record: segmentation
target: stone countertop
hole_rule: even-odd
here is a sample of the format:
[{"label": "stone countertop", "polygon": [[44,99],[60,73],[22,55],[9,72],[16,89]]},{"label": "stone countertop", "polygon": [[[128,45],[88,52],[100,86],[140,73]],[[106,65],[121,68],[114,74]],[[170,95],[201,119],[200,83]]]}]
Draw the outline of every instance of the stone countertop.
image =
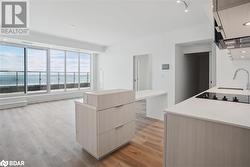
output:
[{"label": "stone countertop", "polygon": [[136,92],[136,101],[144,100],[145,99],[156,96],[167,95],[167,92],[166,91],[158,90],[142,90],[144,91],[140,91]]},{"label": "stone countertop", "polygon": [[[166,112],[165,117],[168,113],[175,114],[190,117],[215,122],[227,124],[244,128],[250,129],[250,104],[239,103],[220,101],[219,101],[192,97],[188,99],[165,110]],[[246,95],[250,96],[250,91],[246,90],[240,91],[242,90],[230,90],[218,89],[218,87],[214,87],[206,91],[207,92],[219,93],[234,94]]]}]

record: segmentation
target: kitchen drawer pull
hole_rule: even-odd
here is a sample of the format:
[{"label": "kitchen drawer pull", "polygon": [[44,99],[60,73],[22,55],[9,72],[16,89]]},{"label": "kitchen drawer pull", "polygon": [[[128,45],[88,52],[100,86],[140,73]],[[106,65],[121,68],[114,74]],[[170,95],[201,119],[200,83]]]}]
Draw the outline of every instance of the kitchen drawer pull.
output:
[{"label": "kitchen drawer pull", "polygon": [[115,127],[115,129],[118,129],[124,126],[124,124],[122,125],[118,125],[120,126]]}]

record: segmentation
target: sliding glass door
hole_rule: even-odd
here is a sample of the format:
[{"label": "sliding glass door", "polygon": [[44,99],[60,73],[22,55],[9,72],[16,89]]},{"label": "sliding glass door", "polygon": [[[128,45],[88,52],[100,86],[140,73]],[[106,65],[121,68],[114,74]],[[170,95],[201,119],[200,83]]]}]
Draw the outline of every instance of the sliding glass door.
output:
[{"label": "sliding glass door", "polygon": [[79,68],[78,70],[79,63],[78,65],[79,59],[79,53],[75,52],[67,52],[66,55],[66,88],[69,89],[75,89],[79,87],[78,84],[79,86]]},{"label": "sliding glass door", "polygon": [[47,92],[47,50],[37,49],[33,49],[28,48],[26,52],[27,52],[27,84],[28,92]]},{"label": "sliding glass door", "polygon": [[90,67],[91,63],[91,58],[90,54],[84,53],[80,53],[80,88],[89,87],[90,87],[90,82],[91,80],[90,75],[91,65]]},{"label": "sliding glass door", "polygon": [[50,50],[50,85],[51,91],[57,91],[64,90],[65,88],[65,51],[57,50]]},{"label": "sliding glass door", "polygon": [[24,93],[25,91],[25,72],[24,74],[25,68],[25,59],[24,48],[20,47],[11,46],[5,45],[0,45],[0,94],[7,93],[15,93],[20,92]]},{"label": "sliding glass door", "polygon": [[87,53],[69,51],[61,50],[50,49],[39,47],[29,47],[20,45],[4,44],[0,44],[0,94],[19,93],[42,93],[58,91],[74,90],[84,88],[90,88],[91,75],[91,54]]}]

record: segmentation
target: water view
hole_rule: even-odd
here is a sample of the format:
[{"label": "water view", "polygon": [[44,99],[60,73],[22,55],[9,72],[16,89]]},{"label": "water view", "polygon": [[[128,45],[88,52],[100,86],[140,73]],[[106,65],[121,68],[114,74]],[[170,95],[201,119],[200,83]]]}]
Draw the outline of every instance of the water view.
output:
[{"label": "water view", "polygon": [[[51,90],[56,89],[64,89],[66,84],[66,89],[70,88],[89,87],[90,85],[90,54],[84,53],[75,52],[58,50],[50,50],[50,54],[48,58],[47,50],[43,49],[35,49],[27,48],[25,52],[25,48],[5,45],[0,45],[0,93],[4,93],[21,92],[25,91],[25,87],[27,87],[27,91],[34,91],[47,90],[49,84]],[[47,73],[47,67],[50,66],[49,73]],[[26,68],[28,72],[24,72]]]}]

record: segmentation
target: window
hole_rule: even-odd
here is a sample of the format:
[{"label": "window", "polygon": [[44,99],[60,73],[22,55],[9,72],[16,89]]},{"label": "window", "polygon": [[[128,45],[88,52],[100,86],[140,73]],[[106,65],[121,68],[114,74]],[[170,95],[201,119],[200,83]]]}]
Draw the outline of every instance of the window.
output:
[{"label": "window", "polygon": [[79,82],[78,83],[79,79],[79,74],[78,65],[79,53],[75,52],[67,52],[66,57],[66,87],[67,89],[78,88]]},{"label": "window", "polygon": [[46,49],[39,47],[23,47],[20,45],[15,46],[8,44],[0,44],[0,94],[15,93],[44,93],[52,91],[61,91],[78,89],[83,88],[89,88],[91,80],[91,54],[79,52],[67,51],[52,49]]},{"label": "window", "polygon": [[91,67],[90,64],[91,62],[90,57],[91,59],[90,54],[84,53],[80,53],[80,87],[90,87],[90,79],[91,81],[90,75],[90,71]]},{"label": "window", "polygon": [[50,86],[51,90],[64,90],[65,86],[65,52],[60,50],[50,50]]},{"label": "window", "polygon": [[45,92],[47,91],[47,52],[46,50],[34,49],[27,49],[27,79],[28,91],[32,92],[36,91]]},{"label": "window", "polygon": [[24,53],[24,48],[4,45],[0,45],[0,93],[8,93],[21,92],[25,92],[25,86],[24,66],[24,62],[25,58]]}]

